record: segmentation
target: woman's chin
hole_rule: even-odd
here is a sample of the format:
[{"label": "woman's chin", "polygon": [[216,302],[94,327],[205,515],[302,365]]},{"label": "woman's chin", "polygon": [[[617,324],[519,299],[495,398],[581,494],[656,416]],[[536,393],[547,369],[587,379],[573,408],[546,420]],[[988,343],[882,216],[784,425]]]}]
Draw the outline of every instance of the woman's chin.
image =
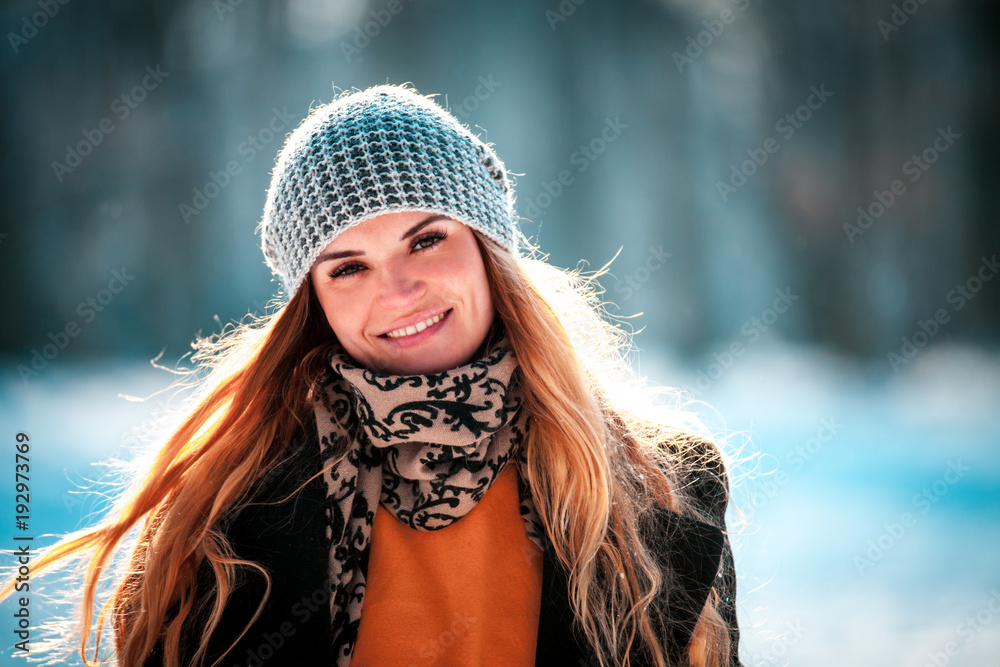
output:
[{"label": "woman's chin", "polygon": [[371,364],[365,364],[374,370],[385,374],[404,375],[425,375],[437,373],[456,368],[468,362],[471,352],[466,353],[467,343],[461,344],[456,341],[443,340],[418,346],[385,350],[383,354],[373,359]]}]

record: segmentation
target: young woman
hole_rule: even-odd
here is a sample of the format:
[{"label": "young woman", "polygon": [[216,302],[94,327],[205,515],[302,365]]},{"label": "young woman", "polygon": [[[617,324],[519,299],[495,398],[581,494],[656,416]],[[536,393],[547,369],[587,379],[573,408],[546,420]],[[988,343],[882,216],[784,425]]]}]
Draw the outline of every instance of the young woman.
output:
[{"label": "young woman", "polygon": [[628,371],[626,336],[604,318],[593,282],[523,255],[507,173],[497,155],[436,103],[405,87],[378,86],[316,109],[288,139],[277,161],[262,223],[263,253],[290,298],[262,323],[241,326],[217,341],[201,341],[199,358],[213,367],[199,403],[159,451],[153,464],[103,525],[68,538],[47,553],[44,563],[91,552],[84,590],[81,654],[86,658],[101,575],[135,526],[140,530],[123,573],[96,623],[98,655],[101,628],[110,618],[119,665],[573,665],[739,666],[734,575],[725,522],[729,489],[720,450],[678,418],[654,418],[639,408],[653,392]]}]

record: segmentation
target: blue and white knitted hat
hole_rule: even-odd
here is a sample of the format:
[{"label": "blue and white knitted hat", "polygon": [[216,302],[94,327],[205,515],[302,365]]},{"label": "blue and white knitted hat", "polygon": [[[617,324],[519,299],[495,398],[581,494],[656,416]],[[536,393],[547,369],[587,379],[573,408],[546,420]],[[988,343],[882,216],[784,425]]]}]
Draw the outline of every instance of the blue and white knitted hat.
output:
[{"label": "blue and white knitted hat", "polygon": [[346,94],[314,110],[288,138],[279,154],[268,193],[262,224],[262,247],[268,266],[280,277],[288,298],[295,294],[322,250],[340,233],[373,217],[388,212],[417,211],[444,214],[486,235],[514,254],[518,253],[513,190],[503,164],[491,148],[475,136],[451,114],[410,88],[381,84],[363,91]]}]

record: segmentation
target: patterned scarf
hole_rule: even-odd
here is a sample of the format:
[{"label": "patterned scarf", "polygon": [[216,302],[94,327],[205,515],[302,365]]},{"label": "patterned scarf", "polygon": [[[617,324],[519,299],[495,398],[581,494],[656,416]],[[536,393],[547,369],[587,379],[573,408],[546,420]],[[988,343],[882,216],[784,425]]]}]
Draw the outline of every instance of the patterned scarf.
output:
[{"label": "patterned scarf", "polygon": [[[364,571],[375,512],[381,507],[416,530],[440,530],[459,520],[475,507],[511,459],[526,467],[524,446],[530,418],[523,406],[518,365],[505,335],[478,359],[457,368],[436,374],[403,376],[378,373],[358,366],[343,350],[331,354],[331,370],[315,407],[324,467],[346,451],[346,456],[323,474],[327,489],[327,536],[330,540],[330,600],[333,631],[333,650],[338,667],[348,667],[356,639],[366,585]],[[524,480],[519,481],[520,510],[529,538],[543,550],[546,535]]]}]

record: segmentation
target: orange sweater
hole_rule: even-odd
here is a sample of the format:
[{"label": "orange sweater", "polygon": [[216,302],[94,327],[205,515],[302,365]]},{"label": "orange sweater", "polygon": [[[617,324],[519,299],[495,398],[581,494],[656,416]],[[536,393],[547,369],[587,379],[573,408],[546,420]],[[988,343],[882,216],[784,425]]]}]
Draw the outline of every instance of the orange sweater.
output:
[{"label": "orange sweater", "polygon": [[365,597],[351,667],[397,667],[471,665],[517,667],[534,665],[541,599],[542,553],[528,537],[519,511],[517,462],[510,461],[474,509],[455,523],[436,532],[411,529],[382,507],[376,512],[372,531]]}]

